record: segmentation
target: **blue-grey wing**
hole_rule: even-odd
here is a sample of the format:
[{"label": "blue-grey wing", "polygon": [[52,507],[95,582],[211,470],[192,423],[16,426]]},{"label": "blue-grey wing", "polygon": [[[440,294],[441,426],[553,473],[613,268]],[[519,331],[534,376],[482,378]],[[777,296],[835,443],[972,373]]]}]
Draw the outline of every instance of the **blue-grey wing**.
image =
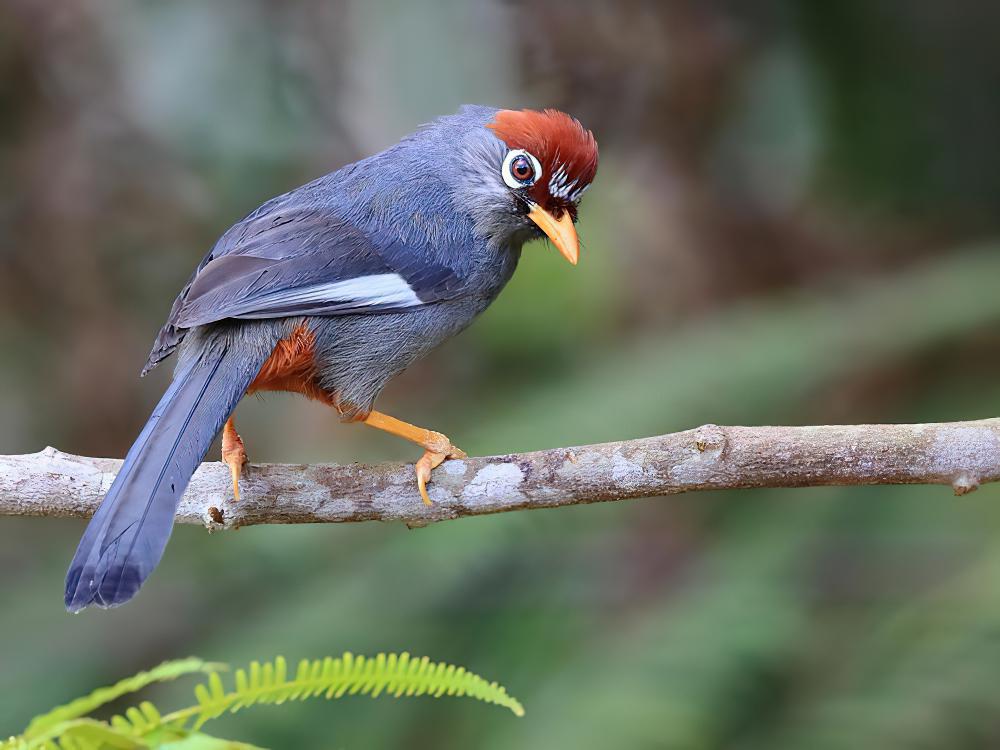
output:
[{"label": "blue-grey wing", "polygon": [[317,204],[291,200],[293,194],[270,201],[226,232],[202,262],[177,299],[155,343],[144,373],[172,352],[189,328],[229,318],[270,318],[306,315],[326,316],[366,312],[396,311],[461,296],[464,286],[460,273],[436,260],[439,256],[426,244],[374,237]]}]

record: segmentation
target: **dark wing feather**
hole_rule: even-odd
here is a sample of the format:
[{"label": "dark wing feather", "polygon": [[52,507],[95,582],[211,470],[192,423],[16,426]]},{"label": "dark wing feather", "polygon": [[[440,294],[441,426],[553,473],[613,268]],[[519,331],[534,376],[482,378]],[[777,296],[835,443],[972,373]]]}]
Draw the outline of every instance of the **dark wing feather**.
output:
[{"label": "dark wing feather", "polygon": [[169,318],[157,338],[144,373],[174,350],[188,328],[230,318],[271,318],[304,315],[330,316],[362,312],[386,312],[461,296],[465,286],[460,273],[436,260],[434,251],[428,244],[374,238],[314,202],[293,201],[292,194],[269,202],[226,232],[202,263],[173,305]]}]

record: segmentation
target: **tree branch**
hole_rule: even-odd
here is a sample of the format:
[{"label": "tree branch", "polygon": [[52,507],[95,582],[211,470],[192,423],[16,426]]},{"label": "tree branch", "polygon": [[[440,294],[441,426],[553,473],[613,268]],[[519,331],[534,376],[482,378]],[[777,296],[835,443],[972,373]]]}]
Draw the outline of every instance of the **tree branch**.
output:
[{"label": "tree branch", "polygon": [[[244,474],[240,503],[232,501],[228,469],[220,463],[205,463],[196,472],[178,510],[177,521],[205,525],[211,529],[270,523],[354,522],[372,520],[401,521],[412,526],[465,516],[719,489],[891,484],[946,484],[960,495],[974,490],[982,483],[1000,480],[1000,418],[977,421],[934,424],[786,427],[722,427],[714,425],[656,437],[572,448],[448,461],[435,470],[430,491],[434,507],[421,505],[411,465],[251,465]],[[0,456],[0,515],[82,517],[92,515],[121,465],[119,460],[80,457],[48,448],[36,454]]]}]

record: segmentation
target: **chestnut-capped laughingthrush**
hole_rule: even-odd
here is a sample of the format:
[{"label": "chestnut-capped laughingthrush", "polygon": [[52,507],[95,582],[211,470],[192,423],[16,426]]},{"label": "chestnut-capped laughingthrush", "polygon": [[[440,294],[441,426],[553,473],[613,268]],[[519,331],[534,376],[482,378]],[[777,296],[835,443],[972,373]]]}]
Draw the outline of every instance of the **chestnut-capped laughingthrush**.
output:
[{"label": "chestnut-capped laughingthrush", "polygon": [[574,224],[580,198],[595,176],[599,156],[593,135],[571,117],[555,110],[517,111],[465,105],[457,114],[439,119],[386,150],[266,202],[226,232],[205,257],[178,296],[154,345],[143,374],[176,350],[179,356],[173,380],[127,455],[121,469],[82,538],[66,577],[65,603],[68,610],[119,605],[131,599],[161,559],[182,493],[221,427],[223,460],[230,466],[235,496],[246,454],[230,415],[244,394],[267,390],[296,392],[329,405],[348,421],[357,421],[412,441],[425,450],[415,467],[420,497],[429,504],[426,486],[432,470],[447,458],[465,456],[447,437],[373,410],[373,402],[389,379],[466,326],[493,301],[514,272],[524,241],[545,235],[572,265],[578,261],[578,242]]}]

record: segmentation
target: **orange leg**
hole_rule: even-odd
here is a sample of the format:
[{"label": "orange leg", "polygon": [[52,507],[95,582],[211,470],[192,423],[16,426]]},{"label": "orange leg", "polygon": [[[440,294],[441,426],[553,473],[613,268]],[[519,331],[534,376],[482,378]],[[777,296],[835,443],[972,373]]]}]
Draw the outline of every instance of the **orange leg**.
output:
[{"label": "orange leg", "polygon": [[423,503],[430,506],[431,502],[425,485],[430,479],[432,470],[438,466],[447,458],[465,458],[466,454],[452,444],[446,436],[437,432],[418,427],[377,411],[373,411],[362,421],[367,425],[406,439],[424,448],[425,452],[415,465],[418,487]]},{"label": "orange leg", "polygon": [[233,417],[229,417],[224,426],[222,438],[222,461],[228,465],[231,473],[234,497],[237,502],[240,498],[239,481],[242,470],[248,461],[243,441],[235,428]]}]

